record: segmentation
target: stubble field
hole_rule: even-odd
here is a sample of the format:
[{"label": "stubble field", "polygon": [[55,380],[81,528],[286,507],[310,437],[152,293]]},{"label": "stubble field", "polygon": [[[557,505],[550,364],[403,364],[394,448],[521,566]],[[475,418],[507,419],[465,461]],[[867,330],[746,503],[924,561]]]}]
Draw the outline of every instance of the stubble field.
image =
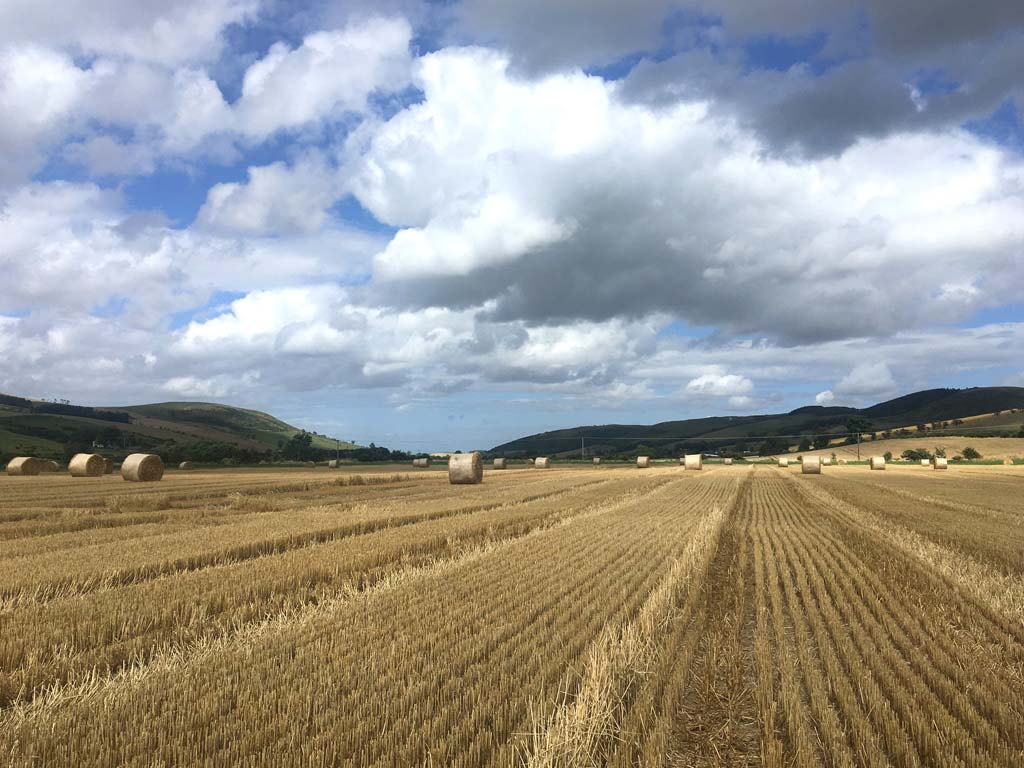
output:
[{"label": "stubble field", "polygon": [[0,477],[0,758],[12,765],[694,766],[1012,766],[1024,763],[1024,467],[891,468],[829,467],[820,477],[772,467],[705,466],[705,470],[589,468],[488,472],[482,486],[449,486],[443,472],[330,473],[323,471],[170,473],[162,483],[133,487],[116,478]]}]

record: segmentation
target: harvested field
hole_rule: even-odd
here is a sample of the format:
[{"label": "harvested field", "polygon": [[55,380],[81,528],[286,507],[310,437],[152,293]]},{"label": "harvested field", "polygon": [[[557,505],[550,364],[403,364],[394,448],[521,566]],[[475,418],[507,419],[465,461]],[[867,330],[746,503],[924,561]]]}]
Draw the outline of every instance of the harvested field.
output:
[{"label": "harvested field", "polygon": [[821,475],[802,475],[798,467],[707,465],[701,473],[663,464],[641,473],[625,466],[597,472],[553,466],[546,473],[518,467],[486,473],[482,485],[448,485],[446,473],[399,469],[371,474],[312,471],[168,473],[160,483],[136,485],[108,475],[83,484],[65,476],[0,477],[0,751],[11,765],[272,765],[605,766],[1015,766],[1024,758],[1024,467],[955,467],[944,473],[917,467],[824,467]]}]

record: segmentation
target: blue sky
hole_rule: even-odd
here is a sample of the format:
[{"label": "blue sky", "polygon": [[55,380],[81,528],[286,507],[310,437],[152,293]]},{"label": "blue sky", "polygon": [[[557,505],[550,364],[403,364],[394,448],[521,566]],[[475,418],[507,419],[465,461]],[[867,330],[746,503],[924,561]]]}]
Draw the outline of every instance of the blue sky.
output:
[{"label": "blue sky", "polygon": [[265,409],[294,423],[343,438],[407,448],[485,448],[528,432],[592,423],[645,423],[704,415],[783,411],[810,403],[863,405],[931,386],[1024,385],[1024,314],[1024,13],[1012,2],[929,10],[930,25],[883,5],[779,0],[769,11],[725,1],[610,3],[484,2],[289,3],[237,0],[109,3],[80,11],[44,1],[0,12],[0,256],[6,279],[0,290],[0,391],[94,404],[121,404],[174,399],[212,400]]}]

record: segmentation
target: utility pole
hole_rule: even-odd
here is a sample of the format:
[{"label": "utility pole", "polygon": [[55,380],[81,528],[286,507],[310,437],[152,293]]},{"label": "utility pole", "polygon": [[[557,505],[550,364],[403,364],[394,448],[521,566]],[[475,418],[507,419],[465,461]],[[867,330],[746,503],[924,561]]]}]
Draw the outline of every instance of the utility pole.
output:
[{"label": "utility pole", "polygon": [[336,462],[338,462],[339,467],[340,465],[340,439],[336,439]]},{"label": "utility pole", "polygon": [[857,437],[857,458],[859,462],[861,458],[860,450],[860,446],[862,435],[859,431]]},{"label": "utility pole", "polygon": [[581,460],[585,460],[585,437],[581,436]]}]

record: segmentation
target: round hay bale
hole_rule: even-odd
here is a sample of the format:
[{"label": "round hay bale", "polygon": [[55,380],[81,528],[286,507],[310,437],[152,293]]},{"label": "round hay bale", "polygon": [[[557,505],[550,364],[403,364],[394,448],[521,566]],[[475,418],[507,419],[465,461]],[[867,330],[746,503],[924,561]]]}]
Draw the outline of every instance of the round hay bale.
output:
[{"label": "round hay bale", "polygon": [[1004,458],[1003,463],[1004,466],[1012,466],[1014,461],[1010,458]]},{"label": "round hay bale", "polygon": [[789,466],[789,458],[778,458],[778,467],[785,468]]},{"label": "round hay bale", "polygon": [[15,457],[9,462],[6,469],[9,476],[34,476],[40,474],[43,462],[39,459],[32,457]]},{"label": "round hay bale", "polygon": [[636,462],[637,468],[649,468],[651,465],[651,460],[649,456],[637,456]]},{"label": "round hay bale", "polygon": [[317,466],[315,461],[308,461],[304,463],[307,468],[314,468]]},{"label": "round hay bale", "polygon": [[545,469],[550,468],[550,459],[547,457],[538,457],[532,461],[536,468]]},{"label": "round hay bale", "polygon": [[179,470],[190,471],[194,469],[194,464],[190,461],[184,461],[179,464]]},{"label": "round hay bale", "polygon": [[105,458],[98,454],[92,454],[80,453],[73,456],[68,466],[69,474],[73,477],[99,477],[103,475],[105,471]]},{"label": "round hay bale", "polygon": [[535,459],[533,458],[528,458],[527,460],[527,464],[533,466],[531,465],[535,465]]},{"label": "round hay bale", "polygon": [[115,464],[114,460],[106,457],[104,457],[104,474],[112,474],[115,468]]},{"label": "round hay bale", "polygon": [[493,468],[496,470],[503,470],[507,468],[507,460],[504,458],[495,458],[493,461]]},{"label": "round hay bale", "polygon": [[941,457],[936,457],[934,460],[934,469],[939,470],[948,470],[948,459]]},{"label": "round hay bale", "polygon": [[336,469],[339,468],[339,461],[335,459],[336,460],[329,460],[328,463],[328,468],[332,469]]},{"label": "round hay bale", "polygon": [[425,468],[429,466],[429,458],[417,458],[413,460],[413,467],[420,468]]},{"label": "round hay bale", "polygon": [[483,469],[482,456],[478,450],[470,453],[454,454],[449,458],[448,471],[450,484],[478,484],[482,482],[483,476]]},{"label": "round hay bale", "polygon": [[930,460],[926,459],[921,459],[920,462],[920,466],[926,467],[931,465],[932,463]]},{"label": "round hay bale", "polygon": [[686,454],[683,460],[685,470],[702,470],[702,454]]},{"label": "round hay bale", "polygon": [[830,466],[831,464],[831,458],[829,457],[823,457],[822,456],[821,461],[822,466]]},{"label": "round hay bale", "polygon": [[601,463],[601,459],[600,457],[597,457],[593,458],[593,464],[596,465],[600,465]]},{"label": "round hay bale", "polygon": [[872,456],[870,459],[870,470],[885,470],[886,466],[886,461],[884,456]]},{"label": "round hay bale", "polygon": [[54,473],[60,471],[60,465],[55,460],[40,460],[40,469],[41,473]]},{"label": "round hay bale", "polygon": [[803,459],[801,466],[801,474],[821,474],[821,461],[819,457],[815,456],[808,456]]},{"label": "round hay bale", "polygon": [[725,458],[723,462],[726,465],[732,465],[733,463],[733,459],[731,458]]},{"label": "round hay bale", "polygon": [[164,465],[162,459],[156,454],[140,454],[130,454],[122,463],[121,473],[124,480],[134,482],[150,482],[162,480],[164,472]]},{"label": "round hay bale", "polygon": [[845,465],[848,463],[846,459],[839,459],[838,461],[839,465]]}]

